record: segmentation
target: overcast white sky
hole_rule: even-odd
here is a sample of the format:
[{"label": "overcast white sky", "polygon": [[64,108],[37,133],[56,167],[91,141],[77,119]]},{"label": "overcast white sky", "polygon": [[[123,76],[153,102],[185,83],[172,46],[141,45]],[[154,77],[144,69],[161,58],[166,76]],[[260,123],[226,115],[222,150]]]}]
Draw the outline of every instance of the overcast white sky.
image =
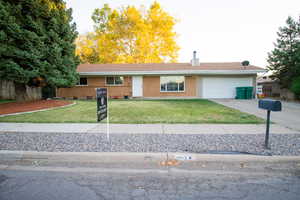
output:
[{"label": "overcast white sky", "polygon": [[[300,0],[157,0],[167,12],[179,20],[175,28],[178,35],[177,41],[181,49],[179,53],[179,62],[189,62],[192,56],[192,51],[197,50],[201,62],[229,62],[249,60],[251,64],[263,67],[267,65],[266,59],[268,54],[273,48],[273,44],[277,37],[276,33],[279,27],[285,25],[285,21],[289,15],[297,19],[300,14]],[[79,33],[84,33],[89,31],[93,31],[93,24],[91,16],[94,9],[102,7],[104,3],[108,3],[112,8],[119,8],[127,5],[144,6],[149,7],[154,0],[70,0],[66,0],[67,6],[73,8],[73,16],[76,23]]]}]

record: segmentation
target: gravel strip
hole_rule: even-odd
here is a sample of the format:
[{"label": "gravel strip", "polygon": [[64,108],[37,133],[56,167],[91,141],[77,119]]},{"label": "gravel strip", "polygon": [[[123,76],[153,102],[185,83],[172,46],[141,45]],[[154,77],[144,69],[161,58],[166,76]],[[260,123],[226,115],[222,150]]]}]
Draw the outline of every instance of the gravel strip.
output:
[{"label": "gravel strip", "polygon": [[37,151],[62,152],[188,152],[195,153],[230,152],[241,152],[262,155],[300,155],[300,134],[273,134],[270,138],[271,150],[266,150],[263,148],[264,142],[264,134],[225,134],[221,135],[199,134],[126,134],[112,134],[108,142],[105,134],[89,133],[70,133],[66,134],[62,133],[26,133],[22,134],[8,133],[0,133],[0,150],[14,150]]}]

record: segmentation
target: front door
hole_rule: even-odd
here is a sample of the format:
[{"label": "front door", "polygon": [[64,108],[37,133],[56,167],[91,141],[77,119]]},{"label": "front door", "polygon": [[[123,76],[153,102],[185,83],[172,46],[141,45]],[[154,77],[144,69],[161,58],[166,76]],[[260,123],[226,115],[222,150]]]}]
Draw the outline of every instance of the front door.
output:
[{"label": "front door", "polygon": [[132,79],[132,91],[133,97],[142,97],[143,95],[143,77],[141,76],[133,76]]}]

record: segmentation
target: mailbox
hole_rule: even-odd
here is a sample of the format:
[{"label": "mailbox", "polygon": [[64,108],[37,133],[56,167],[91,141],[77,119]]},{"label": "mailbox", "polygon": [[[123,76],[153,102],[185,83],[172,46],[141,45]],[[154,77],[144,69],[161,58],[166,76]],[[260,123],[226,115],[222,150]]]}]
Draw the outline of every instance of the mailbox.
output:
[{"label": "mailbox", "polygon": [[281,111],[282,107],[281,102],[277,100],[265,99],[261,99],[263,100],[259,100],[258,104],[259,108],[271,111]]},{"label": "mailbox", "polygon": [[271,111],[281,111],[282,109],[282,105],[280,101],[268,99],[261,99],[263,100],[259,100],[258,105],[259,108],[267,110],[267,115],[266,128],[265,145],[266,148],[269,149],[268,140],[269,142],[269,138],[270,120],[270,115]]}]

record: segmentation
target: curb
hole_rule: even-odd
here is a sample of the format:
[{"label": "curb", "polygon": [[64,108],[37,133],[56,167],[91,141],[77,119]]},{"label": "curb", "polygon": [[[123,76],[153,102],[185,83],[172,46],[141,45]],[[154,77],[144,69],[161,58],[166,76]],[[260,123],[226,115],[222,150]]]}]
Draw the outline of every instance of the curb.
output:
[{"label": "curb", "polygon": [[300,156],[276,156],[272,157],[268,156],[242,155],[215,155],[203,154],[169,153],[165,152],[157,153],[140,153],[114,152],[47,152],[25,151],[2,151],[0,153],[0,170],[6,171],[54,172],[61,173],[114,173],[139,174],[160,173],[176,175],[181,173],[193,175],[198,174],[228,174],[248,174],[259,176],[268,174],[271,175],[276,175],[280,174],[286,176],[297,173],[300,168]]},{"label": "curb", "polygon": [[286,161],[295,161],[300,162],[300,156],[273,156],[253,155],[245,154],[241,155],[207,154],[185,153],[167,152],[150,153],[130,152],[49,152],[27,151],[16,151],[0,150],[0,159],[10,158],[21,159],[27,158],[34,159],[41,159],[56,160],[69,161],[96,160],[101,158],[101,161],[110,161],[114,159],[121,161],[126,161],[128,162],[132,160],[139,161],[144,161],[145,159],[158,160],[172,159],[176,160],[185,161],[212,161],[229,162],[236,161],[234,162],[245,161],[257,161],[264,162],[279,161],[277,162]]}]

